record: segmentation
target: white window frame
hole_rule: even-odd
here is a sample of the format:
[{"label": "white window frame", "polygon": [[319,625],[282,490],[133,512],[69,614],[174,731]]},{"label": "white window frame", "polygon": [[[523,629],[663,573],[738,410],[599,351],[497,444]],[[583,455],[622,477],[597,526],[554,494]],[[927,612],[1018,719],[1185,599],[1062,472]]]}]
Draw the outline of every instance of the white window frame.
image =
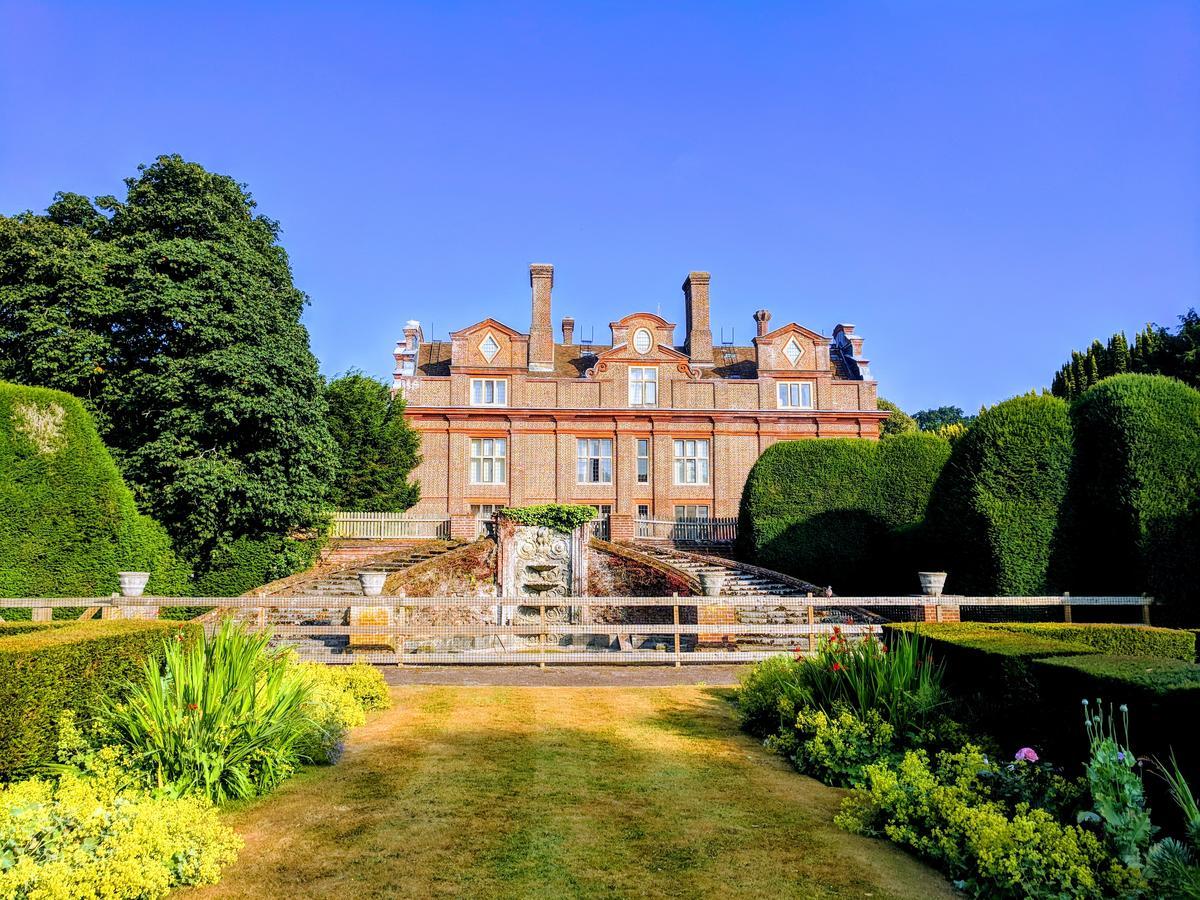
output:
[{"label": "white window frame", "polygon": [[[637,484],[650,484],[650,438],[637,438],[635,441],[635,460],[636,458],[635,479]],[[645,471],[643,472],[643,462]]]},{"label": "white window frame", "polygon": [[[507,407],[507,394],[508,378],[471,378],[470,383],[470,406],[484,406]],[[486,399],[490,389],[492,400]],[[477,389],[479,398],[477,400]]]},{"label": "white window frame", "polygon": [[[653,334],[645,327],[636,329],[634,333],[632,344],[635,351],[640,354],[644,355],[650,353],[654,346]],[[644,334],[645,338],[645,350],[638,346],[639,340]]]},{"label": "white window frame", "polygon": [[[674,509],[676,522],[684,522],[709,521],[709,506],[706,504],[675,504]],[[691,516],[687,515],[688,510],[692,511],[696,514]],[[680,515],[681,509],[685,515]]]},{"label": "white window frame", "polygon": [[503,485],[507,483],[507,438],[470,438],[469,478],[472,485]]},{"label": "white window frame", "polygon": [[[629,405],[634,406],[657,406],[658,366],[630,366],[628,372],[629,394]],[[649,372],[650,378],[646,377]]]},{"label": "white window frame", "polygon": [[[782,381],[777,383],[777,398],[778,408],[785,409],[814,409],[815,385],[810,381]],[[808,402],[804,402],[805,387],[807,388]],[[798,402],[791,402],[794,398]]]},{"label": "white window frame", "polygon": [[[502,348],[499,342],[489,330],[479,344],[478,347],[480,353],[488,363],[491,363],[499,353]],[[490,352],[484,347],[488,347],[490,341]]]},{"label": "white window frame", "polygon": [[678,438],[673,440],[673,463],[674,485],[708,485],[710,481],[710,443],[709,439],[687,438]]},{"label": "white window frame", "polygon": [[613,484],[613,440],[609,438],[582,438],[577,438],[577,484]]}]

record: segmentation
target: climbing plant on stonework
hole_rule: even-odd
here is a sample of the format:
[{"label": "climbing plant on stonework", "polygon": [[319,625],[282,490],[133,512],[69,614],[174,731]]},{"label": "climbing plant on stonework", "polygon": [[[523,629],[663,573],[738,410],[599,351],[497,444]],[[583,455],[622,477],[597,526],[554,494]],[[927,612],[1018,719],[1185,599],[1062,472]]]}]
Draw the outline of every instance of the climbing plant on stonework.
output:
[{"label": "climbing plant on stonework", "polygon": [[280,569],[298,563],[284,542],[318,527],[334,464],[333,444],[326,426],[323,384],[300,317],[308,299],[294,284],[277,223],[256,212],[256,205],[244,185],[176,156],[162,156],[125,181],[125,198],[58,193],[43,216],[28,212],[0,219],[0,378],[67,391],[84,401],[143,510],[162,523],[200,576],[216,565],[231,566],[228,550],[237,540],[268,546]]}]

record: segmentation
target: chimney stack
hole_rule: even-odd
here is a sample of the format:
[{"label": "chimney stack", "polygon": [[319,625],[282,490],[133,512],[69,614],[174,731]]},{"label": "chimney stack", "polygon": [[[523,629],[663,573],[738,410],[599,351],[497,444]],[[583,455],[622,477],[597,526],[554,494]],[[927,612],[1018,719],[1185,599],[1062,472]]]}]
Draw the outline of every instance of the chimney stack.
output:
[{"label": "chimney stack", "polygon": [[713,366],[713,346],[710,322],[709,292],[710,274],[706,272],[691,272],[682,284],[685,296],[686,328],[685,349],[692,363],[704,366]]},{"label": "chimney stack", "polygon": [[553,266],[549,264],[531,264],[529,268],[532,293],[532,319],[529,334],[528,366],[531,371],[554,371],[554,347],[551,317],[551,292],[553,285]]},{"label": "chimney stack", "polygon": [[573,334],[575,322],[572,317],[564,317],[562,320],[562,342],[564,346],[571,346],[573,343]]},{"label": "chimney stack", "polygon": [[769,324],[771,317],[769,310],[761,309],[754,313],[754,319],[757,324],[757,335],[760,337],[766,335],[769,330]]}]

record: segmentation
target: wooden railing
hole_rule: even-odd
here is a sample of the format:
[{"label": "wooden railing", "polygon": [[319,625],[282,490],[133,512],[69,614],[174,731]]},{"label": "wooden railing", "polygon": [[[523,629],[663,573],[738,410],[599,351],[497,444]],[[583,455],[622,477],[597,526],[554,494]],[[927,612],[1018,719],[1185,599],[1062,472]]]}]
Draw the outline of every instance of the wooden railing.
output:
[{"label": "wooden railing", "polygon": [[669,542],[686,545],[690,544],[703,545],[731,544],[736,541],[738,530],[738,520],[735,516],[727,518],[660,520],[650,519],[635,519],[635,534],[638,540]]},{"label": "wooden railing", "polygon": [[[880,632],[877,616],[865,621],[860,610],[889,611],[910,619],[914,610],[926,621],[941,621],[943,611],[974,607],[1057,608],[1056,620],[1070,620],[1069,610],[1080,607],[1141,607],[1148,623],[1150,599],[1143,597],[1056,596],[1015,598],[1005,597],[663,597],[475,598],[349,597],[307,595],[227,598],[113,598],[0,599],[0,617],[6,608],[30,609],[35,620],[48,620],[55,608],[85,608],[88,614],[109,618],[157,618],[162,606],[216,607],[253,628],[271,628],[276,643],[291,645],[303,659],[345,664],[359,659],[387,664],[673,663],[733,663],[754,661],[785,652],[809,652],[836,629],[852,640]],[[209,615],[204,622],[210,630],[221,617]]]},{"label": "wooden railing", "polygon": [[417,517],[399,513],[365,512],[339,512],[334,514],[332,537],[339,538],[385,540],[390,539],[450,539],[450,519],[446,517]]}]

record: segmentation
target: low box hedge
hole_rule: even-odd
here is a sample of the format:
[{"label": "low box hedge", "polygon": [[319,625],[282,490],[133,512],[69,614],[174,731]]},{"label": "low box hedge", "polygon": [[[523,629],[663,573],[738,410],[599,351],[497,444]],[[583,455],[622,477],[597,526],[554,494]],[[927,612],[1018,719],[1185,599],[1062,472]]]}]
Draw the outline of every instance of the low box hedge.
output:
[{"label": "low box hedge", "polygon": [[41,623],[22,634],[11,634],[0,641],[0,779],[23,770],[54,761],[58,719],[64,710],[72,710],[81,723],[89,721],[106,697],[119,697],[135,679],[140,679],[145,660],[160,651],[164,641],[177,635],[189,640],[200,634],[200,626],[189,623],[168,623],[145,620],[82,621],[58,626]]},{"label": "low box hedge", "polygon": [[1087,646],[1100,653],[1124,656],[1167,658],[1194,662],[1196,655],[1196,639],[1194,633],[1184,630],[1137,625],[1106,624],[1028,623],[979,623],[985,628],[1058,640]]},{"label": "low box hedge", "polygon": [[50,628],[67,627],[70,623],[62,621],[36,622],[25,620],[0,621],[0,638],[40,631]]}]

